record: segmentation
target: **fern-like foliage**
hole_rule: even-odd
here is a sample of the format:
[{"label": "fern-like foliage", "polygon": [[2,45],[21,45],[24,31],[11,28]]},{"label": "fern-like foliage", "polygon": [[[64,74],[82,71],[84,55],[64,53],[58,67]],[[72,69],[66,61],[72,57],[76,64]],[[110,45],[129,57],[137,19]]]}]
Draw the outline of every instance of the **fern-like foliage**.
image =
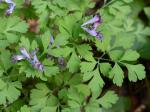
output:
[{"label": "fern-like foliage", "polygon": [[[29,6],[23,5],[23,1],[14,0],[16,7],[13,13],[9,16],[4,15],[2,11],[6,8],[6,4],[0,4],[0,63],[0,111],[9,112],[93,112],[102,112],[106,109],[109,109],[115,105],[119,99],[118,95],[112,90],[104,90],[108,83],[106,80],[109,80],[114,86],[121,87],[125,78],[132,82],[136,82],[139,80],[143,80],[146,76],[145,67],[140,63],[139,58],[150,58],[148,40],[147,36],[150,36],[150,27],[144,25],[142,21],[138,17],[137,12],[138,14],[143,6],[146,15],[150,22],[150,8],[140,4],[144,2],[135,2],[135,0],[104,0],[105,4],[96,12],[101,16],[103,22],[96,28],[103,35],[104,39],[101,41],[85,32],[81,27],[82,24],[92,18],[94,15],[86,16],[87,10],[94,7],[96,3],[89,0],[31,0]],[[39,60],[44,66],[43,71],[40,71],[34,68],[30,62],[26,59],[13,63],[11,59],[12,56],[20,53],[19,48],[23,47],[27,50],[29,55],[30,55],[34,49],[38,48],[39,50],[36,55]],[[38,29],[38,32],[31,32],[29,28]],[[27,21],[31,19],[35,20],[36,24]],[[139,6],[138,10],[134,8],[134,5]],[[54,37],[53,42],[51,42],[51,37]],[[31,55],[31,59],[34,60],[34,57]],[[90,25],[86,27],[92,29]]]}]

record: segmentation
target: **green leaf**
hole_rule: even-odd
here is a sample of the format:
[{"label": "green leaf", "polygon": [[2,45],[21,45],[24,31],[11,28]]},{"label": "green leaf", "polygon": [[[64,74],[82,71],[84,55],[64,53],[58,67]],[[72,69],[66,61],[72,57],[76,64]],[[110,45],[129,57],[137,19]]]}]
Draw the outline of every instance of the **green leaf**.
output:
[{"label": "green leaf", "polygon": [[76,51],[74,51],[71,56],[67,64],[67,68],[69,68],[69,72],[73,73],[78,71],[79,69],[80,60],[76,53],[74,52]]},{"label": "green leaf", "polygon": [[38,44],[37,44],[36,40],[33,40],[31,44],[31,49],[33,49],[33,50],[37,48],[38,48]]},{"label": "green leaf", "polygon": [[7,48],[5,47],[9,46],[9,41],[7,40],[0,40],[0,44],[1,42],[0,47],[1,48]]},{"label": "green leaf", "polygon": [[44,48],[44,51],[47,51],[47,49],[50,43],[50,33],[51,32],[47,31],[41,36],[42,43]]},{"label": "green leaf", "polygon": [[72,75],[70,79],[67,80],[69,80],[68,83],[70,86],[73,85],[71,86],[81,84],[82,80],[82,78],[81,74],[75,74],[73,77]]},{"label": "green leaf", "polygon": [[150,49],[149,44],[150,43],[150,39],[148,38],[146,38],[144,43],[143,46],[139,51],[141,58],[143,58],[149,60],[150,58],[150,51],[149,53]]},{"label": "green leaf", "polygon": [[[103,30],[102,34],[103,34],[103,37],[104,37],[103,42],[101,42],[97,39],[95,40],[95,44],[97,48],[97,50],[102,51],[102,52],[108,51],[110,49],[110,42],[112,38],[110,32],[108,31],[108,29],[105,28],[101,28],[100,30]],[[105,38],[106,36],[107,38]],[[108,32],[109,32],[109,33]]]},{"label": "green leaf", "polygon": [[76,109],[80,108],[84,100],[84,98],[83,94],[78,91],[77,89],[72,87],[72,88],[69,89],[68,94],[69,95],[67,95],[69,99],[68,102],[69,107]]},{"label": "green leaf", "polygon": [[50,89],[43,83],[38,83],[36,86],[36,88],[31,90],[30,98],[31,98],[30,102],[31,108],[31,112],[34,112],[41,111],[46,108],[49,107],[53,107],[57,105],[57,101],[58,102],[56,97],[52,95],[52,93]]},{"label": "green leaf", "polygon": [[128,77],[130,81],[135,82],[139,79],[140,80],[144,79],[146,76],[145,67],[141,64],[133,65],[129,64],[125,64],[126,68],[127,66],[128,72]]},{"label": "green leaf", "polygon": [[92,61],[94,62],[81,62],[81,65],[80,63],[81,68],[80,68],[82,73],[85,73],[93,70],[96,65],[96,61]]},{"label": "green leaf", "polygon": [[9,43],[14,43],[18,41],[18,35],[11,33],[6,33],[6,37]]},{"label": "green leaf", "polygon": [[53,112],[56,112],[57,111],[57,107],[56,106],[54,107],[45,107],[40,111],[43,112],[51,112],[49,111]]},{"label": "green leaf", "polygon": [[118,64],[116,62],[114,66],[112,69],[109,73],[109,78],[113,79],[113,83],[117,85],[118,86],[122,86],[123,81],[124,77],[123,71],[122,70]]},{"label": "green leaf", "polygon": [[49,77],[53,75],[55,75],[59,73],[59,68],[56,66],[45,66],[44,69],[45,74],[48,78]]},{"label": "green leaf", "polygon": [[120,59],[123,55],[124,51],[120,50],[111,50],[110,52],[109,50],[109,54],[110,58],[114,61],[116,61],[120,60]]},{"label": "green leaf", "polygon": [[101,108],[99,106],[98,102],[94,101],[90,101],[86,106],[85,108],[86,112],[102,112]]},{"label": "green leaf", "polygon": [[1,78],[0,80],[0,90],[2,90],[6,85],[6,84]]},{"label": "green leaf", "polygon": [[[127,19],[129,20],[125,21],[124,27],[127,32],[130,32],[135,30],[134,24],[134,20],[132,19]],[[131,34],[130,33],[130,35],[131,35]]]},{"label": "green leaf", "polygon": [[94,60],[93,55],[92,51],[91,53],[92,48],[87,44],[82,44],[84,45],[79,45],[77,48],[78,51],[81,56],[88,61],[93,61]]},{"label": "green leaf", "polygon": [[150,12],[149,14],[150,10],[150,7],[146,7],[145,6],[144,11],[150,21]]},{"label": "green leaf", "polygon": [[109,71],[112,69],[111,64],[107,63],[100,63],[100,69],[101,73],[105,76],[108,76]]},{"label": "green leaf", "polygon": [[21,107],[20,111],[16,111],[19,112],[31,112],[29,107],[26,105],[25,105]]},{"label": "green leaf", "polygon": [[140,38],[141,36],[144,37],[146,36],[150,36],[149,29],[150,31],[150,27],[146,27],[142,24],[137,24],[136,31],[134,32],[137,37]]},{"label": "green leaf", "polygon": [[29,77],[36,78],[34,77],[39,78],[44,81],[48,80],[47,79],[43,74],[44,73],[40,71],[35,69],[31,66],[32,65],[24,61],[21,62],[17,64],[21,66],[19,70],[19,73],[25,73],[26,77]]},{"label": "green leaf", "polygon": [[90,80],[89,84],[88,84],[94,96],[97,97],[99,94],[104,85],[104,82],[100,75],[99,70],[98,72],[98,67],[96,70],[89,72],[84,73],[83,77],[83,81],[87,81]]},{"label": "green leaf", "polygon": [[113,2],[109,7],[109,12],[114,15],[118,15],[118,17],[120,13],[120,16],[128,14],[131,12],[131,7],[130,6],[125,4],[125,3],[122,2],[124,1],[115,1],[117,2]]},{"label": "green leaf", "polygon": [[39,14],[43,13],[46,8],[47,10],[48,2],[48,1],[39,0],[38,2],[35,0],[33,0],[32,3],[32,4],[35,8],[37,13]]},{"label": "green leaf", "polygon": [[116,103],[119,98],[118,97],[114,92],[115,91],[108,91],[105,95],[98,99],[97,101],[102,107],[107,109],[112,107],[112,105]]},{"label": "green leaf", "polygon": [[23,33],[27,32],[28,28],[28,24],[24,21],[19,18],[20,17],[11,17],[13,18],[8,18],[7,27],[6,31],[9,32],[16,32]]},{"label": "green leaf", "polygon": [[120,61],[136,61],[140,56],[138,52],[131,50],[127,50],[121,58]]},{"label": "green leaf", "polygon": [[56,57],[68,57],[66,56],[70,55],[71,51],[72,53],[72,48],[65,46],[67,47],[61,48],[50,49],[49,48],[48,53]]},{"label": "green leaf", "polygon": [[0,90],[0,104],[3,104],[4,105],[8,103],[12,103],[16,100],[18,99],[18,98],[21,94],[19,89],[23,88],[22,87],[20,82],[16,81],[14,82],[6,82],[4,87]]},{"label": "green leaf", "polygon": [[133,0],[122,0],[127,3],[133,2]]},{"label": "green leaf", "polygon": [[19,99],[19,98],[11,104],[7,106],[6,110],[4,111],[11,112],[18,112],[19,109],[20,111],[20,109],[24,104],[24,103],[23,99]]},{"label": "green leaf", "polygon": [[25,37],[21,37],[21,40],[20,47],[25,47],[29,52],[30,48],[30,43],[29,39]]},{"label": "green leaf", "polygon": [[59,46],[66,45],[68,42],[68,36],[60,33],[60,34],[57,35],[54,42],[57,47],[59,44]]},{"label": "green leaf", "polygon": [[[24,21],[22,20],[18,17],[11,16],[13,17],[9,18],[0,18],[1,27],[0,30],[0,40],[7,40],[7,42],[12,43],[17,43],[19,39],[20,35],[21,34],[27,32],[28,28],[28,24]],[[6,43],[5,45],[7,46]]]},{"label": "green leaf", "polygon": [[1,63],[5,70],[8,70],[12,65],[11,59],[11,55],[9,51],[6,50],[2,52],[0,56],[0,59]]},{"label": "green leaf", "polygon": [[132,103],[131,105],[131,101],[130,98],[126,97],[119,97],[119,101],[118,99],[117,103],[116,103],[111,107],[113,108],[105,109],[102,111],[109,112],[126,112],[130,110]]},{"label": "green leaf", "polygon": [[97,97],[101,91],[105,83],[104,82],[100,75],[100,74],[98,70],[94,70],[96,71],[93,71],[93,77],[89,83],[89,87],[90,87],[93,94],[93,97]]},{"label": "green leaf", "polygon": [[136,30],[131,28],[130,29],[126,28],[127,29],[126,33],[125,31],[121,31],[117,33],[114,39],[113,49],[114,48],[120,47],[125,49],[129,49],[134,45],[135,39],[136,38],[134,33],[133,32],[131,33],[132,32],[127,30],[134,30],[132,31]]},{"label": "green leaf", "polygon": [[48,5],[52,2],[41,0],[40,0],[37,2],[36,0],[32,0],[32,2],[31,2],[33,6],[34,7],[38,17],[39,17],[39,24],[40,22],[39,27],[41,28],[45,28],[48,21],[49,12],[50,12],[48,9]]},{"label": "green leaf", "polygon": [[3,68],[0,66],[0,77],[2,77],[4,72]]},{"label": "green leaf", "polygon": [[59,24],[58,22],[60,32],[63,34],[72,36],[72,33],[75,25],[78,18],[74,17],[69,15],[70,16],[65,16],[64,18],[59,20]]},{"label": "green leaf", "polygon": [[84,96],[90,96],[91,93],[90,90],[89,86],[85,84],[79,84],[75,86],[80,93],[83,93]]}]

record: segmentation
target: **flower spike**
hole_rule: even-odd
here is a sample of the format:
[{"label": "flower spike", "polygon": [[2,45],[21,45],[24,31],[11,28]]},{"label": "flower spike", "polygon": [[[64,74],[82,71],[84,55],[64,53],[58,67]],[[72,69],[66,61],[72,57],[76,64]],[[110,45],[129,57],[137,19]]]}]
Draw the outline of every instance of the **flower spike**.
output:
[{"label": "flower spike", "polygon": [[30,52],[29,54],[25,48],[20,48],[20,51],[22,55],[14,55],[12,58],[13,62],[16,62],[23,59],[26,59],[32,66],[33,67],[36,69],[37,69],[43,72],[44,70],[44,66],[42,64],[38,59],[37,55],[36,54],[38,51],[38,49],[33,50],[31,53]]}]

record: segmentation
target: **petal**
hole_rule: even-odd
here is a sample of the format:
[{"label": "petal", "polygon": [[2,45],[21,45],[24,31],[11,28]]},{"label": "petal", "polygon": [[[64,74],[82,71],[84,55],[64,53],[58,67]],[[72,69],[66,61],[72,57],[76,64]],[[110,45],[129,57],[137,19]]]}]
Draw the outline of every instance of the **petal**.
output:
[{"label": "petal", "polygon": [[27,52],[25,48],[20,48],[20,51],[25,58],[27,59],[31,59],[31,57],[29,53]]},{"label": "petal", "polygon": [[34,63],[33,67],[41,71],[44,71],[44,67],[40,62],[38,63]]},{"label": "petal", "polygon": [[32,59],[33,63],[35,63],[39,62],[39,61],[36,54],[37,53],[39,49],[37,48],[31,52],[31,54],[33,61]]},{"label": "petal", "polygon": [[102,22],[101,18],[99,14],[96,14],[94,17],[83,24],[80,26],[86,26],[84,25],[92,24],[96,23],[96,22],[100,24]]},{"label": "petal", "polygon": [[96,38],[101,41],[103,40],[103,35],[99,32],[97,32]]},{"label": "petal", "polygon": [[92,30],[88,28],[82,27],[82,28],[92,36],[96,37],[98,40],[103,40],[103,35],[99,32],[95,31],[97,30],[92,29]]},{"label": "petal", "polygon": [[6,10],[6,14],[11,14],[13,11],[16,5],[15,4],[12,0],[5,0],[7,4],[8,2],[9,6],[9,9]]},{"label": "petal", "polygon": [[52,45],[54,43],[54,39],[52,35],[50,37],[50,44]]},{"label": "petal", "polygon": [[25,59],[24,56],[20,55],[15,55],[12,57],[12,61],[15,63],[20,60]]},{"label": "petal", "polygon": [[11,0],[5,0],[6,3],[13,3],[13,1]]},{"label": "petal", "polygon": [[99,22],[95,22],[92,26],[95,31],[100,24]]},{"label": "petal", "polygon": [[40,62],[36,54],[37,53],[39,49],[36,49],[32,51],[31,54],[33,58],[33,59],[29,61],[32,66],[36,69],[41,70],[39,71],[43,71],[43,67],[44,68],[42,64]]},{"label": "petal", "polygon": [[33,63],[38,63],[39,61],[36,55],[34,55],[33,58]]},{"label": "petal", "polygon": [[82,28],[92,36],[96,36],[97,34],[98,33],[94,30],[92,30],[88,28],[82,27]]},{"label": "petal", "polygon": [[36,53],[40,50],[38,48],[34,48],[36,49],[32,51],[31,54],[32,56],[36,55]]}]

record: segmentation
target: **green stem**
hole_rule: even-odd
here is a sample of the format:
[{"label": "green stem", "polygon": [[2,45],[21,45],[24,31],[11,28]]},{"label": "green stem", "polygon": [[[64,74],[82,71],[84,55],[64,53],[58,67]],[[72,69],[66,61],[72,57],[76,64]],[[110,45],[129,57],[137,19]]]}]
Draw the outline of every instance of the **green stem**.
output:
[{"label": "green stem", "polygon": [[101,58],[100,56],[99,60],[100,60],[111,62],[115,62],[109,59]]},{"label": "green stem", "polygon": [[110,2],[106,4],[106,0],[104,3],[104,6],[101,8],[105,8],[106,7],[115,1],[116,0],[114,0],[110,1]]}]

